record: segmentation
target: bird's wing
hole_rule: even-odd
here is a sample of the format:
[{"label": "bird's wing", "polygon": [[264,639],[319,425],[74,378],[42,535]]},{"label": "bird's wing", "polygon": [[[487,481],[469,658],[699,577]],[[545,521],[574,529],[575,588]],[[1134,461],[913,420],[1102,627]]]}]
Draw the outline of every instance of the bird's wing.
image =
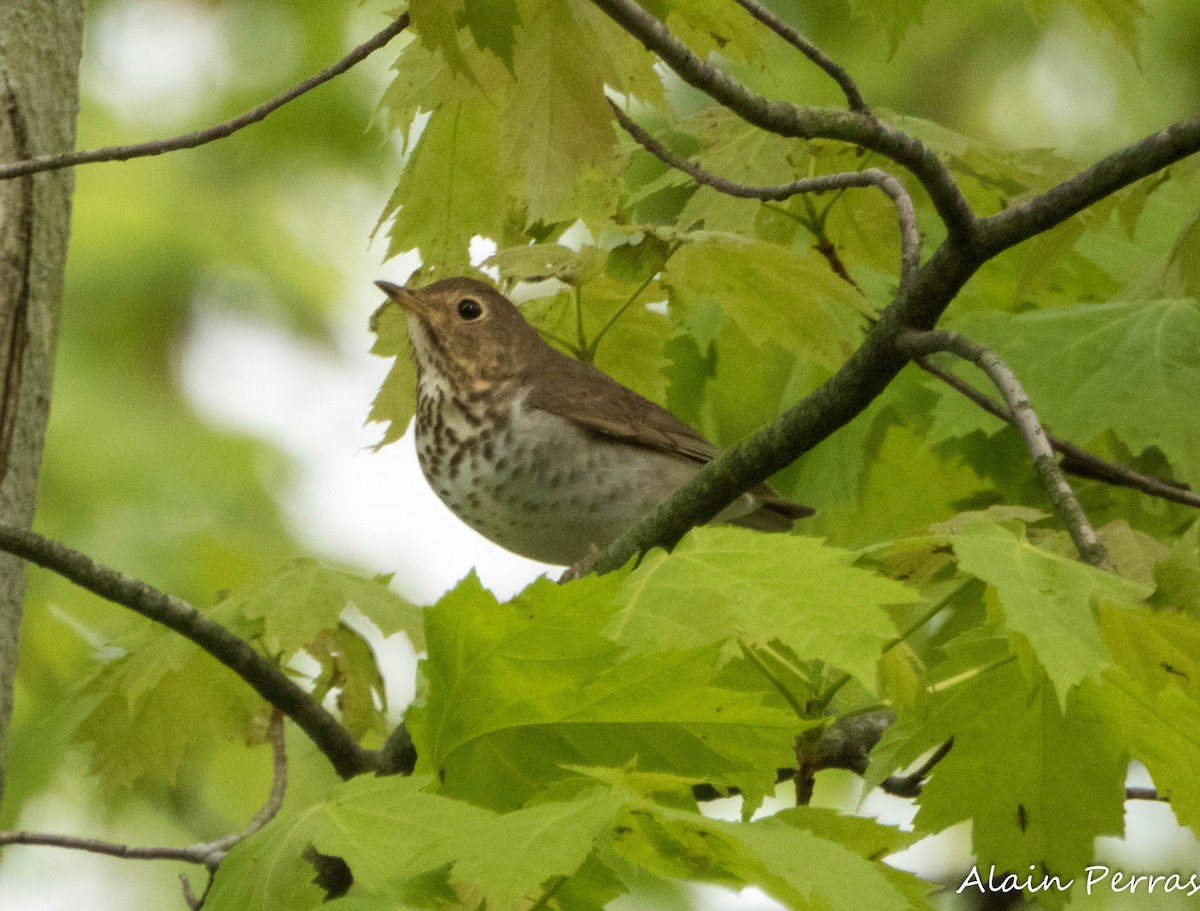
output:
[{"label": "bird's wing", "polygon": [[[701,463],[709,462],[717,453],[716,447],[696,431],[664,408],[644,398],[591,366],[564,356],[561,361],[556,358],[529,393],[525,401],[526,405],[555,415],[593,432],[647,448],[677,455]],[[585,394],[570,391],[580,389],[590,390]]]},{"label": "bird's wing", "polygon": [[[674,454],[704,464],[717,457],[718,449],[702,435],[664,408],[644,398],[593,367],[564,355],[547,364],[536,385],[531,388],[525,400],[526,405],[558,416],[596,433],[662,452]],[[748,491],[756,505],[765,509],[770,520],[765,523],[737,519],[740,524],[772,530],[789,529],[793,521],[815,514],[813,509],[785,498],[765,482]],[[568,390],[591,389],[586,401]]]}]

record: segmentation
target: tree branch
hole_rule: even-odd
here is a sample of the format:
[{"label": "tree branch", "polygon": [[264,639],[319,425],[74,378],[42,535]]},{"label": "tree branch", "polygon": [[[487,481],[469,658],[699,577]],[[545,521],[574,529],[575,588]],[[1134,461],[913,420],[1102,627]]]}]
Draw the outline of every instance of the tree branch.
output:
[{"label": "tree branch", "polygon": [[931,326],[980,263],[967,250],[949,238],[920,268],[911,286],[900,289],[892,303],[885,309],[860,346],[832,377],[774,421],[703,467],[692,480],[661,505],[611,542],[595,561],[593,569],[601,573],[614,570],[653,547],[673,547],[689,529],[709,521],[742,493],[777,473],[859,414],[880,394],[909,360],[895,345],[894,336],[908,326]]},{"label": "tree branch", "polygon": [[736,0],[751,16],[774,32],[798,50],[833,79],[842,90],[851,109],[866,114],[870,113],[869,107],[854,81],[845,70],[810,40],[786,24],[771,11],[756,0]]},{"label": "tree branch", "polygon": [[161,846],[133,846],[84,837],[20,831],[0,833],[0,845],[35,845],[65,848],[127,859],[144,860],[172,860],[202,865],[213,871],[231,848],[263,828],[278,812],[282,804],[287,784],[287,766],[283,727],[282,714],[276,710],[272,716],[269,735],[273,750],[273,782],[268,800],[249,823],[242,830],[212,842],[199,843],[183,847]]},{"label": "tree branch", "polygon": [[[1064,472],[1080,477],[1139,490],[1147,494],[1200,509],[1200,495],[1181,482],[1167,480],[1142,473],[1100,458],[1071,442],[1047,432],[1046,436],[1052,448],[1064,456],[1060,466]],[[937,377],[995,417],[1015,426],[1015,420],[1011,412],[1003,405],[954,374],[937,366],[925,358],[918,358],[914,362],[924,370]]]},{"label": "tree branch", "polygon": [[1200,114],[1168,127],[1120,150],[1044,193],[979,222],[979,243],[989,257],[1051,228],[1121,189],[1178,161],[1200,151]]},{"label": "tree branch", "polygon": [[273,777],[271,790],[266,802],[242,830],[204,845],[193,846],[206,849],[204,864],[213,870],[219,862],[232,847],[264,828],[278,813],[282,806],[287,790],[287,760],[282,712],[277,708],[273,711],[268,732],[273,751]]},{"label": "tree branch", "polygon": [[681,79],[708,95],[750,123],[778,135],[809,139],[824,138],[848,142],[877,152],[911,171],[923,185],[953,238],[967,243],[974,238],[977,220],[970,206],[943,163],[933,151],[917,139],[860,111],[838,111],[769,100],[752,92],[726,73],[698,57],[661,22],[633,0],[591,0],[623,29],[660,57]]},{"label": "tree branch", "polygon": [[16,527],[0,523],[0,549],[52,571],[107,600],[130,609],[186,637],[237,674],[270,703],[292,719],[330,760],[343,779],[374,768],[375,756],[358,745],[344,727],[307,692],[244,641],[185,602],[156,589],[146,583],[94,562],[91,558],[64,545]]},{"label": "tree branch", "polygon": [[1060,519],[1068,531],[1082,559],[1092,566],[1110,571],[1112,567],[1107,554],[1057,463],[1042,425],[1017,377],[996,353],[958,334],[941,330],[902,332],[898,339],[899,347],[913,358],[922,357],[939,352],[948,352],[973,363],[985,372],[1003,396],[1016,424],[1024,436],[1037,473]]},{"label": "tree branch", "polygon": [[897,212],[901,242],[901,286],[905,287],[912,282],[920,261],[920,237],[913,202],[907,191],[896,178],[877,168],[804,178],[783,185],[765,186],[741,184],[712,174],[699,165],[674,152],[652,136],[610,100],[610,104],[621,127],[637,142],[667,165],[691,176],[696,182],[733,197],[780,201],[805,193],[816,193],[850,187],[877,187],[891,199]]},{"label": "tree branch", "polygon": [[228,136],[267,117],[271,113],[300,96],[343,73],[388,43],[408,27],[410,20],[407,10],[379,33],[354,49],[339,61],[272,99],[229,121],[204,129],[169,138],[128,145],[42,156],[20,161],[0,164],[0,181],[38,172],[57,170],[82,164],[133,159],[196,147]]},{"label": "tree branch", "polygon": [[924,785],[925,780],[938,763],[949,753],[953,745],[953,736],[946,741],[923,763],[914,771],[907,775],[896,775],[890,776],[881,784],[881,788],[886,792],[895,796],[914,798],[920,795]]}]

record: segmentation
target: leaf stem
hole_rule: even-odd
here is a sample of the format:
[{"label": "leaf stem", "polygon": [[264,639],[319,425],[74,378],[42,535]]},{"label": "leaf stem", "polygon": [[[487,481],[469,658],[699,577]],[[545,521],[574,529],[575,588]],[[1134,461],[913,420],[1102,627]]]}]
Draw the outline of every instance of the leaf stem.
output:
[{"label": "leaf stem", "polygon": [[813,683],[809,675],[796,663],[769,644],[760,646],[762,651],[769,655],[778,663],[803,681],[807,685],[812,687]]},{"label": "leaf stem", "polygon": [[793,709],[799,718],[806,720],[811,719],[812,715],[800,701],[767,665],[752,647],[748,645],[743,638],[738,638],[738,644],[744,655],[773,685]]},{"label": "leaf stem", "polygon": [[586,360],[590,363],[594,358],[600,342],[618,320],[638,298],[652,282],[661,269],[681,246],[683,241],[675,241],[668,249],[660,266],[649,274],[629,296],[626,300],[609,319],[592,340],[586,351]]},{"label": "leaf stem", "polygon": [[1016,660],[1016,654],[1011,654],[987,665],[969,670],[928,687],[926,691],[932,695],[954,687],[1004,666]]},{"label": "leaf stem", "polygon": [[547,330],[538,329],[539,334],[545,339],[560,345],[570,354],[578,359],[582,359],[583,353],[576,345],[561,337]]},{"label": "leaf stem", "polygon": [[580,286],[576,285],[573,289],[576,307],[576,327],[578,342],[577,350],[581,359],[589,363],[593,360],[593,352],[589,347],[586,338],[583,320],[582,305],[582,295]]},{"label": "leaf stem", "polygon": [[964,580],[935,602],[908,627],[885,645],[882,653],[886,653],[909,638],[950,604],[967,588],[977,581],[972,577]]},{"label": "leaf stem", "polygon": [[[905,641],[945,608],[969,586],[976,580],[967,579],[931,605],[929,609],[925,612],[899,635],[886,643],[881,651],[881,655],[885,654],[895,647]],[[829,690],[822,696],[817,706],[818,713],[823,713],[827,708],[838,691],[848,683],[852,676],[844,672],[831,686]]]}]

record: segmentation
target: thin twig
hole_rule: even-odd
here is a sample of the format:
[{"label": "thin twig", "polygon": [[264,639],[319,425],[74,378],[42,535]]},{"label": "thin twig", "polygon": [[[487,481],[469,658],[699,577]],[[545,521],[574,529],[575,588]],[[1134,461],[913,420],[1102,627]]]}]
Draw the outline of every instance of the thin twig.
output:
[{"label": "thin twig", "polygon": [[[891,795],[908,798],[915,798],[921,795],[925,781],[931,771],[949,752],[953,744],[952,737],[930,756],[930,758],[911,774],[903,776],[891,776],[880,785],[882,789]],[[1137,800],[1169,802],[1169,798],[1162,796],[1155,788],[1135,787],[1126,787],[1125,792],[1125,800]]]},{"label": "thin twig", "polygon": [[206,863],[212,870],[232,847],[262,829],[277,815],[283,804],[287,787],[287,760],[282,712],[275,708],[272,714],[269,730],[269,737],[273,751],[273,778],[271,791],[266,802],[242,830],[196,848],[207,847],[209,856]]},{"label": "thin twig", "polygon": [[925,780],[933,769],[949,752],[953,745],[952,737],[938,748],[918,769],[907,775],[893,775],[881,782],[881,788],[886,792],[895,796],[914,798],[920,795]]},{"label": "thin twig", "polygon": [[309,91],[345,72],[388,43],[408,27],[410,20],[407,10],[372,38],[355,48],[335,64],[294,86],[278,96],[229,121],[174,137],[128,145],[42,156],[20,161],[0,164],[0,181],[34,173],[63,169],[83,164],[133,159],[196,147],[228,136],[263,119],[276,110]]},{"label": "thin twig", "polygon": [[200,911],[211,889],[215,876],[214,871],[208,871],[206,886],[199,897],[193,892],[190,880],[186,874],[180,873],[179,878],[185,902],[192,911]]},{"label": "thin twig", "polygon": [[842,90],[851,109],[866,114],[870,113],[869,107],[856,84],[846,71],[808,38],[786,24],[771,11],[756,0],[736,0],[751,16],[774,32],[798,50],[833,79]]},{"label": "thin twig", "polygon": [[1040,420],[1032,408],[1026,392],[1013,372],[996,353],[958,334],[942,330],[921,331],[905,330],[898,335],[897,344],[906,353],[915,358],[939,352],[948,352],[973,363],[985,372],[1004,398],[1025,440],[1037,473],[1061,521],[1068,531],[1082,559],[1091,565],[1106,570],[1112,569],[1106,550],[1100,542],[1057,462]]},{"label": "thin twig", "polygon": [[1200,151],[1200,115],[1195,115],[1127,146],[1047,191],[979,222],[977,240],[980,250],[989,256],[1046,231],[1136,181],[1160,171],[1173,163]]},{"label": "thin twig", "polygon": [[690,51],[666,26],[633,0],[591,0],[600,9],[654,53],[681,78],[752,124],[780,135],[846,141],[881,154],[909,169],[922,183],[949,231],[946,240],[923,261],[911,286],[900,289],[861,344],[832,376],[776,419],[714,459],[667,500],[614,539],[592,562],[593,572],[611,572],[654,547],[673,547],[689,530],[712,519],[739,496],[797,460],[865,410],[912,360],[895,346],[898,333],[907,328],[932,328],[964,285],[982,265],[1005,248],[1048,229],[1125,186],[1200,151],[1200,117],[1182,121],[1130,145],[1051,191],[988,220],[985,231],[943,161],[918,139],[857,112],[808,108],[766,100]]},{"label": "thin twig", "polygon": [[97,563],[86,555],[27,530],[0,523],[0,549],[50,570],[109,601],[132,610],[186,637],[236,673],[267,701],[292,719],[327,757],[344,779],[374,768],[377,759],[373,753],[363,750],[346,730],[316,699],[240,638],[187,603],[145,583]]},{"label": "thin twig", "polygon": [[[592,361],[600,343],[605,336],[652,282],[658,274],[657,270],[650,273],[626,299],[612,315],[601,329],[597,332],[588,345],[585,360]],[[682,246],[682,241],[675,241],[668,248],[659,267],[661,269]]]},{"label": "thin twig", "polygon": [[877,152],[911,171],[925,188],[953,238],[961,242],[972,242],[977,220],[970,205],[943,162],[935,152],[918,139],[861,111],[844,111],[772,101],[753,92],[724,71],[697,56],[657,18],[634,0],[592,0],[593,4],[654,53],[685,82],[697,88],[751,124],[778,135],[808,139],[823,138],[847,142]]},{"label": "thin twig", "polygon": [[[1059,464],[1063,471],[1080,477],[1139,490],[1147,494],[1200,509],[1200,495],[1194,492],[1184,483],[1155,477],[1100,458],[1071,442],[1056,436],[1047,431],[1046,436],[1052,448],[1065,457]],[[926,358],[918,358],[914,362],[924,370],[944,381],[954,389],[997,418],[1015,426],[1013,415],[1006,407],[953,373],[937,366]]]},{"label": "thin twig", "polygon": [[738,183],[713,174],[699,165],[672,151],[646,131],[610,100],[610,104],[621,127],[637,142],[667,165],[689,175],[697,182],[732,197],[779,201],[803,194],[845,189],[849,187],[876,187],[888,196],[896,208],[901,240],[901,288],[910,285],[919,266],[921,242],[913,201],[898,179],[877,168],[804,178],[781,185],[763,186]]},{"label": "thin twig", "polygon": [[738,638],[738,644],[744,655],[763,675],[776,689],[792,708],[798,718],[805,720],[809,718],[810,714],[802,703],[788,688],[744,639]]},{"label": "thin twig", "polygon": [[[881,656],[886,654],[892,649],[904,642],[949,605],[974,581],[969,579],[957,586],[930,605],[903,631],[884,645],[881,651]],[[815,713],[823,714],[839,691],[853,678],[850,674],[843,672],[818,699],[815,704]]]},{"label": "thin twig", "polygon": [[1141,800],[1150,801],[1169,802],[1169,798],[1160,794],[1155,788],[1139,787],[1127,787],[1125,795],[1126,800]]},{"label": "thin twig", "polygon": [[[224,856],[235,845],[262,829],[278,812],[282,804],[287,784],[287,768],[282,713],[274,711],[272,717],[269,734],[273,749],[273,784],[267,801],[250,822],[238,832],[214,841],[181,847],[165,846],[136,846],[109,842],[98,839],[55,834],[19,831],[0,833],[0,845],[33,845],[66,848],[132,860],[172,860],[202,865],[213,872]],[[190,885],[185,890],[185,899],[190,895]]]},{"label": "thin twig", "polygon": [[[923,779],[929,770],[923,765],[921,769],[909,776],[891,776],[880,785],[882,789],[895,796],[914,798],[921,796],[924,785]],[[1169,798],[1162,795],[1154,788],[1134,787],[1126,787],[1125,792],[1125,800],[1139,800],[1169,803]],[[948,750],[952,739],[941,748]],[[944,757],[944,753],[940,756],[935,755],[938,761]]]}]

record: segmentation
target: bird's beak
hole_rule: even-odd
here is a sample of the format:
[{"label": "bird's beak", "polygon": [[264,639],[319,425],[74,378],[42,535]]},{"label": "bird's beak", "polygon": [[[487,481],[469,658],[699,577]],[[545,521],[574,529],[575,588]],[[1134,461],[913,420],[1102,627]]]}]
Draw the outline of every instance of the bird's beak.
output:
[{"label": "bird's beak", "polygon": [[420,312],[419,296],[413,291],[390,282],[380,280],[375,283],[389,298],[403,308],[407,312],[415,314]]}]

